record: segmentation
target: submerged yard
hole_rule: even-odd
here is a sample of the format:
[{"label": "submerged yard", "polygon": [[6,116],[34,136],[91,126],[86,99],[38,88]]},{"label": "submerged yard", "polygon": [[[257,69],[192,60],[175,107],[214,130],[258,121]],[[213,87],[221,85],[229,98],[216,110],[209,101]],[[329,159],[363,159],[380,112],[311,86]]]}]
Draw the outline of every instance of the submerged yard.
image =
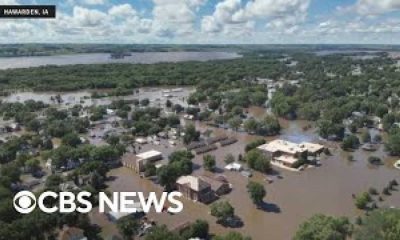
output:
[{"label": "submerged yard", "polygon": [[[235,209],[235,213],[242,221],[244,225],[239,228],[232,229],[216,224],[216,219],[209,214],[209,206],[184,199],[184,212],[175,215],[151,213],[147,216],[160,224],[165,224],[172,229],[185,222],[200,219],[207,220],[210,224],[212,233],[217,234],[228,232],[232,230],[239,231],[256,239],[290,239],[303,221],[316,214],[321,213],[334,216],[346,216],[354,220],[356,216],[361,215],[361,211],[354,206],[354,200],[352,196],[367,191],[372,186],[380,192],[390,181],[399,177],[399,171],[393,167],[394,158],[388,158],[382,150],[383,146],[377,152],[371,153],[360,149],[352,153],[354,161],[347,161],[348,153],[343,151],[335,143],[327,143],[331,151],[331,156],[323,156],[321,160],[322,165],[314,168],[309,168],[301,172],[292,172],[275,168],[274,173],[267,176],[274,181],[268,184],[265,180],[265,175],[255,172],[253,177],[249,179],[236,172],[224,171],[224,158],[226,154],[230,153],[236,156],[244,153],[244,146],[249,142],[257,138],[257,136],[220,129],[212,129],[215,135],[224,134],[231,136],[235,136],[239,141],[231,145],[219,148],[208,153],[217,157],[217,174],[223,174],[233,186],[232,191],[221,198],[229,201]],[[115,179],[109,183],[108,191],[141,191],[148,192],[152,191],[161,192],[162,188],[149,180],[141,178],[131,170],[123,167],[108,172]],[[281,135],[274,138],[318,140],[312,129],[303,132],[302,127],[307,123],[299,121],[286,121],[282,123],[285,127]],[[264,206],[257,209],[248,197],[246,186],[250,179],[261,183],[265,186],[267,193]],[[104,227],[103,236],[110,236],[118,232],[113,224],[106,220],[104,215],[96,214],[92,216],[93,221]],[[391,196],[383,197],[383,202],[378,202],[379,207],[400,207],[400,193],[394,192]],[[202,155],[197,155],[193,161],[195,165],[194,175],[200,175],[204,174]],[[379,156],[385,159],[385,165],[377,167],[371,166],[367,160],[369,155]],[[155,146],[147,145],[143,149],[154,149],[165,151],[164,146]],[[198,128],[210,128],[199,123]]]}]

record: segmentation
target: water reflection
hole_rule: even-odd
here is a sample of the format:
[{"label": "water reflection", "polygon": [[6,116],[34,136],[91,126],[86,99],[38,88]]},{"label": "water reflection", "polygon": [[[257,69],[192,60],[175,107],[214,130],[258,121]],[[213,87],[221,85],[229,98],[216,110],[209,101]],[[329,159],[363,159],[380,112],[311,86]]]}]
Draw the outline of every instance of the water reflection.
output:
[{"label": "water reflection", "polygon": [[121,59],[114,59],[110,58],[110,54],[106,53],[75,54],[67,55],[46,56],[28,57],[6,57],[0,58],[0,69],[8,69],[21,68],[36,67],[48,65],[63,65],[86,64],[125,63],[132,63],[149,64],[163,62],[173,62],[196,61],[200,61],[219,60],[239,58],[242,56],[233,52],[144,52],[140,53],[136,52],[131,54],[132,55]]}]

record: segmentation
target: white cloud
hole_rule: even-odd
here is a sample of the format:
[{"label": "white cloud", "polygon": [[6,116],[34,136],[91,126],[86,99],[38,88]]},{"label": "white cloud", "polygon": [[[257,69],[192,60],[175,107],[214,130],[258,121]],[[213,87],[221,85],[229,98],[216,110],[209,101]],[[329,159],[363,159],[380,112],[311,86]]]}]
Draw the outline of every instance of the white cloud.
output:
[{"label": "white cloud", "polygon": [[[264,22],[269,31],[292,33],[296,31],[299,27],[298,25],[302,23],[306,20],[308,8],[310,4],[310,0],[254,0],[250,1],[243,7],[241,0],[224,0],[216,5],[215,11],[211,16],[207,16],[202,19],[202,30],[205,32],[217,33],[215,32],[223,32],[227,27],[228,29],[237,28],[231,25],[242,27],[248,26],[249,22],[259,21]],[[249,31],[252,28],[248,28]]]},{"label": "white cloud", "polygon": [[16,22],[5,20],[0,26],[0,35],[3,39],[4,37],[11,38],[29,37],[33,34],[35,34],[35,29],[34,25],[27,21]]},{"label": "white cloud", "polygon": [[[399,43],[400,35],[400,17],[389,15],[384,15],[378,18],[364,17],[357,14],[368,15],[392,12],[400,9],[400,0],[382,0],[378,1],[366,0],[359,0],[351,6],[342,6],[337,8],[344,13],[340,15],[334,14],[311,19],[306,22],[309,6],[311,0],[224,0],[217,1],[197,0],[153,0],[154,6],[151,10],[132,4],[114,4],[107,0],[68,0],[72,5],[65,3],[59,5],[57,19],[39,20],[24,19],[14,20],[4,20],[0,25],[0,42],[79,42],[162,43],[347,43]],[[200,9],[207,3],[215,3],[213,12],[206,16],[202,16]],[[0,3],[16,4],[17,0],[0,0]],[[88,1],[94,4],[89,6]],[[101,2],[105,5],[100,7]]]},{"label": "white cloud", "polygon": [[133,17],[137,15],[137,13],[135,9],[129,4],[120,4],[122,5],[117,5],[113,6],[108,10],[108,14],[114,17]]},{"label": "white cloud", "polygon": [[108,1],[106,0],[83,0],[83,2],[82,0],[83,4],[90,5],[102,5],[106,3]]},{"label": "white cloud", "polygon": [[355,5],[350,8],[352,8],[356,10],[359,14],[364,15],[373,15],[380,14],[388,12],[400,10],[400,0],[358,0]]},{"label": "white cloud", "polygon": [[164,37],[172,37],[176,35],[185,35],[193,32],[194,23],[196,19],[196,10],[207,1],[203,0],[153,0],[154,4],[153,13],[153,29],[156,35]]},{"label": "white cloud", "polygon": [[289,33],[291,33],[298,28],[298,25],[302,23],[306,20],[308,9],[310,4],[310,0],[255,0],[247,3],[244,9],[238,12],[236,17],[251,19],[255,18],[258,19],[267,19],[268,23],[265,25],[269,28],[274,31],[283,31]]},{"label": "white cloud", "polygon": [[0,5],[19,5],[18,1],[16,0],[0,0]]},{"label": "white cloud", "polygon": [[75,21],[83,27],[91,27],[96,26],[101,24],[105,21],[107,16],[105,13],[98,10],[83,8],[84,7],[75,6],[73,10],[73,17]]},{"label": "white cloud", "polygon": [[201,25],[202,31],[206,32],[207,33],[216,33],[221,31],[222,29],[222,28],[221,24],[218,23],[213,16],[205,16],[202,20]]},{"label": "white cloud", "polygon": [[215,33],[223,31],[225,28],[229,28],[233,27],[228,25],[240,23],[240,21],[235,20],[233,16],[236,12],[240,10],[241,4],[241,0],[225,0],[220,2],[216,5],[214,13],[210,16],[204,16],[201,23],[202,31],[208,33]]}]

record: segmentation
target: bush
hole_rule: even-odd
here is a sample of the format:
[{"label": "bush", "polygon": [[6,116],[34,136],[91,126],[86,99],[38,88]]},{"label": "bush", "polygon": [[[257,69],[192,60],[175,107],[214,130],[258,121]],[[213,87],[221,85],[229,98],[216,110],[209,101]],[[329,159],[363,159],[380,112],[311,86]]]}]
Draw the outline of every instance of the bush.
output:
[{"label": "bush", "polygon": [[381,159],[378,157],[375,156],[371,156],[368,158],[368,162],[373,165],[381,165],[382,163]]},{"label": "bush", "polygon": [[228,219],[233,217],[234,215],[234,209],[231,204],[227,201],[220,201],[222,202],[217,202],[212,204],[210,208],[211,215],[217,218],[217,221],[222,223],[227,221]]},{"label": "bush", "polygon": [[360,209],[366,209],[368,204],[372,200],[370,194],[367,192],[365,192],[360,195],[356,197],[355,202],[356,207]]},{"label": "bush", "polygon": [[204,168],[209,171],[214,171],[216,164],[215,156],[209,155],[205,155],[203,156]]},{"label": "bush", "polygon": [[395,240],[399,239],[399,228],[400,210],[396,209],[376,209],[371,212],[368,216],[364,217],[362,221],[362,225],[355,229],[352,239],[357,240]]},{"label": "bush", "polygon": [[224,161],[226,164],[229,164],[234,162],[235,161],[235,157],[230,153],[226,155]]},{"label": "bush", "polygon": [[341,146],[343,150],[355,149],[359,147],[360,143],[360,142],[357,136],[353,135],[351,135],[344,138]]},{"label": "bush", "polygon": [[245,146],[245,152],[247,152],[258,147],[258,146],[262,145],[266,143],[266,140],[264,139],[258,139],[249,143]]}]

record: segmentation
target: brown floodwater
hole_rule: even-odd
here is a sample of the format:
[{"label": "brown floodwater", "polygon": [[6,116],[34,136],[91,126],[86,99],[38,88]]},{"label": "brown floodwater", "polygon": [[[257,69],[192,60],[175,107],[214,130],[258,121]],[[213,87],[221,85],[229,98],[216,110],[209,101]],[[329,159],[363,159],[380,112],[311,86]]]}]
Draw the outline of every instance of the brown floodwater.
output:
[{"label": "brown floodwater", "polygon": [[[259,137],[226,130],[211,128],[216,135],[223,134],[236,137],[240,140],[234,144],[224,147],[220,147],[215,151],[208,153],[216,156],[217,162],[217,172],[226,176],[234,188],[232,192],[222,198],[228,200],[234,206],[236,215],[244,222],[244,226],[236,229],[225,228],[215,223],[215,218],[209,215],[209,206],[184,200],[184,209],[182,213],[174,215],[150,213],[148,217],[155,220],[160,224],[164,224],[172,228],[186,221],[192,221],[196,219],[206,219],[210,224],[211,233],[220,234],[235,230],[250,236],[255,240],[270,239],[274,240],[291,239],[299,225],[308,218],[315,214],[320,213],[338,216],[346,216],[353,218],[362,213],[355,208],[352,195],[367,191],[369,187],[375,187],[380,193],[392,178],[400,181],[400,172],[392,167],[393,158],[388,158],[381,147],[378,151],[370,153],[362,150],[358,150],[352,153],[345,153],[334,144],[330,144],[332,156],[322,156],[322,166],[308,169],[302,172],[294,172],[277,169],[275,174],[268,176],[275,181],[269,185],[263,180],[265,176],[257,172],[250,180],[257,181],[265,185],[267,192],[264,209],[257,209],[252,203],[246,191],[246,185],[249,180],[236,172],[223,172],[224,162],[224,156],[229,153],[236,155],[243,153],[245,144]],[[142,179],[130,170],[125,168],[121,168],[110,171],[110,175],[116,176],[115,181],[110,182],[109,191],[151,191],[162,192],[161,188],[148,180]],[[309,123],[301,121],[282,121],[285,128],[282,132],[282,138],[309,139],[318,139],[313,128],[303,132],[303,127]],[[104,227],[103,235],[117,234],[116,228],[102,216],[95,215],[93,221]],[[400,192],[395,192],[390,197],[384,197],[384,202],[378,202],[378,206],[391,206],[400,207]],[[368,155],[381,156],[385,161],[385,165],[377,167],[370,166],[367,161]],[[195,166],[202,166],[202,155],[194,157]],[[202,175],[204,172],[203,168],[195,167],[194,175]],[[350,163],[347,159],[348,154],[353,154],[355,161]],[[195,123],[201,129],[209,128],[203,124]],[[169,153],[174,149],[168,148]],[[276,177],[279,174],[281,178]]]}]

